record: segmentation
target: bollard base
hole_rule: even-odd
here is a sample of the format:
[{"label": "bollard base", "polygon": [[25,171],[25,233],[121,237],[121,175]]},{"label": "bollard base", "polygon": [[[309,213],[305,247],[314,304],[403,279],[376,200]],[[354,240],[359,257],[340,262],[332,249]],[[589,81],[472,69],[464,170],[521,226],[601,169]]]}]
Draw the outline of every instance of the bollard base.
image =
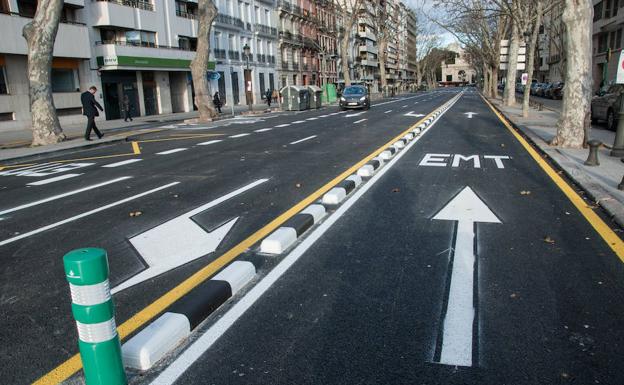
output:
[{"label": "bollard base", "polygon": [[610,152],[610,154],[609,155],[613,157],[624,157],[624,148],[615,148],[614,146]]},{"label": "bollard base", "polygon": [[85,380],[86,385],[127,385],[127,380],[122,360],[120,341],[118,335],[109,341],[94,343],[90,343],[79,340],[79,348],[84,370]]}]

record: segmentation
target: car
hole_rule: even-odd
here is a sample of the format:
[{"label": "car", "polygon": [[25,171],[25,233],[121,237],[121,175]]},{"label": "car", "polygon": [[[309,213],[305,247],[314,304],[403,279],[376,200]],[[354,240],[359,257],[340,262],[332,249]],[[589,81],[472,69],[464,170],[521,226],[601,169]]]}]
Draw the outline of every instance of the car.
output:
[{"label": "car", "polygon": [[624,85],[620,84],[613,84],[606,89],[598,92],[591,102],[591,118],[593,122],[598,121],[602,121],[606,122],[607,128],[615,131],[617,127],[617,118],[619,111],[620,100],[624,91]]},{"label": "car", "polygon": [[551,83],[543,83],[541,87],[536,91],[536,96],[545,97],[546,94],[548,89],[551,87]]},{"label": "car", "polygon": [[341,110],[353,108],[357,108],[370,109],[370,99],[368,91],[365,86],[357,85],[353,85],[345,87],[339,100],[339,106]]},{"label": "car", "polygon": [[553,86],[549,89],[548,96],[552,99],[562,99],[563,96],[564,82],[557,82],[553,84]]},{"label": "car", "polygon": [[536,91],[542,86],[542,83],[537,82],[533,82],[530,89],[530,94],[532,95],[536,95]]}]

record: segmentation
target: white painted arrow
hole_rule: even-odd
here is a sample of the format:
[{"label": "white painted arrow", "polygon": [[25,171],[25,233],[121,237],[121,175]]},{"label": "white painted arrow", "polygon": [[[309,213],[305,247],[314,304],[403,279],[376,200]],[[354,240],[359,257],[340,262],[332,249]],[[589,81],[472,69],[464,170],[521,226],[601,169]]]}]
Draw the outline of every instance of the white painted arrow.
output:
[{"label": "white painted arrow", "polygon": [[451,275],[451,282],[443,326],[443,332],[440,363],[457,366],[472,366],[474,309],[474,273],[476,237],[474,230],[474,223],[502,223],[496,216],[473,191],[470,187],[466,187],[432,218],[436,220],[445,220],[458,222],[453,248],[454,252]]},{"label": "white painted arrow", "polygon": [[141,256],[148,266],[147,268],[111,290],[113,294],[169,271],[210,253],[216,250],[219,245],[229,232],[239,218],[232,219],[208,233],[190,218],[219,204],[263,183],[269,179],[260,179],[215,200],[194,209],[184,214],[131,238],[130,242]]},{"label": "white painted arrow", "polygon": [[358,113],[350,114],[346,114],[345,116],[346,118],[351,117],[356,117],[361,115],[365,112],[360,112]]},{"label": "white painted arrow", "polygon": [[411,111],[405,114],[404,115],[404,116],[419,117],[426,116],[423,114],[415,114],[414,111]]},{"label": "white painted arrow", "polygon": [[473,115],[477,115],[477,113],[473,112],[467,112],[463,114],[467,115],[467,118],[472,119]]}]

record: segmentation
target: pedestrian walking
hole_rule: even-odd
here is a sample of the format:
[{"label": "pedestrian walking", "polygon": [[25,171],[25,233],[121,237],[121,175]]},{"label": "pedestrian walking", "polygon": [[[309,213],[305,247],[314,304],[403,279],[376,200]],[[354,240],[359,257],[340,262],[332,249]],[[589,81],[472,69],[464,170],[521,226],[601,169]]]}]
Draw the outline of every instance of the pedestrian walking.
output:
[{"label": "pedestrian walking", "polygon": [[221,108],[222,104],[220,99],[219,92],[215,92],[214,96],[213,97],[213,103],[214,105],[217,109],[219,113],[222,113]]},{"label": "pedestrian walking", "polygon": [[87,116],[87,125],[85,135],[85,140],[90,141],[91,130],[93,130],[100,140],[104,136],[98,129],[95,122],[95,117],[99,116],[98,108],[101,112],[103,109],[99,103],[95,99],[94,95],[98,89],[94,86],[91,86],[88,90],[81,94],[81,100],[83,112],[83,115]]},{"label": "pedestrian walking", "polygon": [[129,119],[131,121],[133,120],[131,116],[131,109],[130,102],[129,98],[127,94],[124,94],[122,101],[122,107],[124,114],[124,120],[126,123]]},{"label": "pedestrian walking", "polygon": [[269,108],[271,107],[272,95],[272,93],[270,89],[267,89],[265,95],[266,100]]},{"label": "pedestrian walking", "polygon": [[277,90],[278,89],[273,89],[272,95],[273,101],[274,103],[278,103],[279,93]]}]

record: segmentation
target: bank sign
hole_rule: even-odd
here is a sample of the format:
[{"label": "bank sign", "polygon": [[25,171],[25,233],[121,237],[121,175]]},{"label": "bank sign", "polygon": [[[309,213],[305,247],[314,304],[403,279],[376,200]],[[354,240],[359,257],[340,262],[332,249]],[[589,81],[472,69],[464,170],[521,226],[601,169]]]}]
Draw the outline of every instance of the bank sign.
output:
[{"label": "bank sign", "polygon": [[[182,69],[189,69],[191,61],[182,59],[157,58],[149,57],[119,56],[97,56],[97,62],[100,67],[114,66],[135,67],[173,68]],[[207,70],[215,70],[216,66],[216,62],[209,62]]]}]

